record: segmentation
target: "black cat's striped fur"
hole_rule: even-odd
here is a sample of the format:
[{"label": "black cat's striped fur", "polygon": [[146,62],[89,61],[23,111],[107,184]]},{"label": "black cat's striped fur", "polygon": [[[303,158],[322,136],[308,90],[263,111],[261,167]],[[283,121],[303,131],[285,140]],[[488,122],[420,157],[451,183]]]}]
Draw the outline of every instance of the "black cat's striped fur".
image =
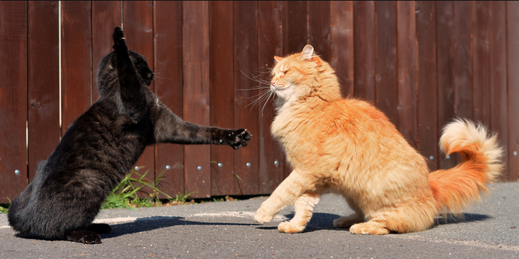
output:
[{"label": "black cat's striped fur", "polygon": [[70,126],[49,158],[38,165],[36,176],[23,192],[12,201],[8,216],[10,225],[23,236],[34,235],[46,239],[66,239],[72,241],[86,243],[101,243],[100,233],[110,232],[110,226],[103,224],[91,224],[98,212],[102,203],[111,190],[129,171],[148,145],[156,143],[199,144],[226,144],[236,149],[246,146],[251,137],[250,133],[243,129],[235,130],[201,126],[185,122],[164,106],[148,88],[154,76],[143,56],[135,52],[128,50],[122,29],[117,27],[113,33],[114,51],[102,59],[97,76],[100,99]]}]

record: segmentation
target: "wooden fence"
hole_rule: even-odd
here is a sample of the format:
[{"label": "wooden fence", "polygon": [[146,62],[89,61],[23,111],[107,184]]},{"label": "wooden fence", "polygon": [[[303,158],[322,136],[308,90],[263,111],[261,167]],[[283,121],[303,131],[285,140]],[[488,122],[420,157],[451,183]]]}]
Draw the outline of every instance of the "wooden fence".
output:
[{"label": "wooden fence", "polygon": [[123,24],[130,48],[146,56],[157,77],[151,88],[164,103],[185,120],[200,124],[232,128],[247,128],[254,136],[248,147],[236,151],[224,146],[207,146],[157,145],[148,147],[138,163],[151,179],[166,169],[160,188],[171,195],[196,191],[193,197],[232,195],[269,194],[291,171],[278,144],[270,138],[269,127],[275,113],[271,104],[250,105],[260,94],[259,83],[251,78],[268,80],[274,56],[299,52],[306,43],[312,44],[318,53],[337,70],[343,93],[371,101],[387,114],[411,144],[427,158],[432,169],[452,167],[457,161],[456,157],[445,158],[439,153],[438,142],[442,126],[455,117],[469,118],[481,122],[500,134],[500,140],[506,147],[507,168],[501,180],[516,181],[519,175],[519,117],[519,69],[519,2],[455,2],[449,1],[427,2],[356,2],[250,1],[228,2],[187,2],[5,1],[0,4],[0,203],[13,199],[34,176],[37,162],[48,157],[69,125],[98,98],[95,76],[100,59],[111,51],[111,34],[114,27]]}]

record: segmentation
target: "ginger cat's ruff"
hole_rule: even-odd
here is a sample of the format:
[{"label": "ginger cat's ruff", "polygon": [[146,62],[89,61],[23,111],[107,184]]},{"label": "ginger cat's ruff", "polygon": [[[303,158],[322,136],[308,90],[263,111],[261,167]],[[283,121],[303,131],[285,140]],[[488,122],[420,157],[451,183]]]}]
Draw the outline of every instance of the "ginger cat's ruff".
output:
[{"label": "ginger cat's ruff", "polygon": [[430,172],[423,157],[411,147],[383,113],[367,102],[355,99],[341,97],[337,77],[330,65],[315,55],[312,46],[306,45],[302,52],[284,58],[276,57],[277,63],[273,70],[271,90],[277,94],[277,114],[271,126],[272,135],[281,143],[294,170],[276,189],[257,211],[254,219],[260,223],[269,222],[286,205],[295,204],[295,215],[292,220],[280,224],[278,228],[281,232],[294,233],[303,231],[322,193],[328,189],[343,196],[355,214],[334,220],[334,227],[350,228],[352,234],[387,234],[391,232],[405,233],[424,230],[432,226],[435,215],[447,211],[461,213],[460,209],[469,202],[478,199],[480,191],[488,191],[486,184],[494,181],[503,169],[499,159],[503,151],[497,144],[497,135],[488,136],[485,128],[466,120],[457,120],[445,126],[440,142],[441,149],[447,154],[460,153],[463,161],[453,169]]}]

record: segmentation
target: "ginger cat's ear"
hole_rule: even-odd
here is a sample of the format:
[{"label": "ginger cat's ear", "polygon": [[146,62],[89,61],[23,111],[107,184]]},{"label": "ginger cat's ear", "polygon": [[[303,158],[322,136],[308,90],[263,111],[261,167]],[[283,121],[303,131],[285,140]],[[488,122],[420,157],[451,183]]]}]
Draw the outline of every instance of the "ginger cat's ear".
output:
[{"label": "ginger cat's ear", "polygon": [[276,62],[276,63],[281,62],[284,58],[278,56],[274,56],[274,58]]},{"label": "ginger cat's ear", "polygon": [[311,45],[307,44],[303,49],[301,54],[301,58],[305,59],[306,60],[310,60],[313,56],[314,52],[314,48]]}]

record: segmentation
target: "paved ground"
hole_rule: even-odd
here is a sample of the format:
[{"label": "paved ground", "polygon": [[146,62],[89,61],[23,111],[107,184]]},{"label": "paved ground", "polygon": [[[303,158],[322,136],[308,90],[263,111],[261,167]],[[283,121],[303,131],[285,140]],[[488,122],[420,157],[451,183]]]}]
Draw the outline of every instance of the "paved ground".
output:
[{"label": "paved ground", "polygon": [[96,221],[111,223],[113,230],[111,234],[103,235],[102,245],[86,245],[64,241],[50,241],[19,238],[7,225],[7,218],[5,214],[0,214],[0,258],[67,258],[88,257],[139,258],[353,258],[519,258],[519,183],[492,184],[491,194],[466,212],[464,220],[438,220],[438,224],[430,230],[408,234],[394,234],[379,236],[352,235],[348,231],[331,227],[333,219],[351,212],[344,201],[337,195],[324,195],[317,207],[314,215],[305,232],[297,234],[286,234],[277,232],[277,224],[293,216],[292,207],[285,208],[272,222],[265,225],[257,225],[253,219],[254,212],[266,197],[240,201],[223,202],[134,210],[102,210]]}]

